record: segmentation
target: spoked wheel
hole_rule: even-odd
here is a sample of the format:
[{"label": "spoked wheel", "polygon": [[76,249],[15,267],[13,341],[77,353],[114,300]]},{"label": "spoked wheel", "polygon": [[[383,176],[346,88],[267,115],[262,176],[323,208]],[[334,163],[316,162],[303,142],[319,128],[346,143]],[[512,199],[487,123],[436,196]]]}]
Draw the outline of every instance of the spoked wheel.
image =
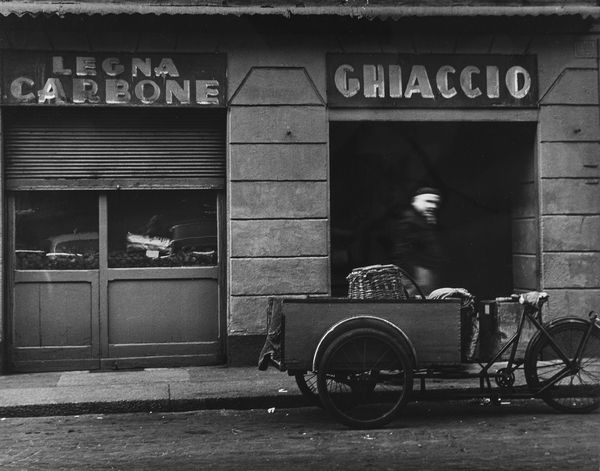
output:
[{"label": "spoked wheel", "polygon": [[311,405],[322,406],[318,395],[317,380],[317,373],[308,371],[310,372],[300,372],[295,374],[295,379],[298,386],[301,392],[304,397]]},{"label": "spoked wheel", "polygon": [[[538,391],[563,372],[566,376],[538,395],[550,406],[560,411],[567,412],[590,412],[600,407],[600,336],[598,328],[594,328],[589,337],[580,356],[580,361],[576,363],[569,369],[566,364],[557,353],[555,348],[546,337],[542,336],[530,349],[531,354],[525,360],[525,373],[528,386],[534,391]],[[577,351],[588,329],[588,324],[582,321],[561,323],[550,329],[550,333],[556,343],[571,361],[575,359]]]},{"label": "spoked wheel", "polygon": [[320,362],[317,380],[319,396],[324,407],[341,422],[355,428],[368,428],[379,427],[391,421],[407,401],[412,390],[413,370],[412,363],[404,349],[393,336],[379,330],[367,328],[359,328],[342,334],[329,345]]}]

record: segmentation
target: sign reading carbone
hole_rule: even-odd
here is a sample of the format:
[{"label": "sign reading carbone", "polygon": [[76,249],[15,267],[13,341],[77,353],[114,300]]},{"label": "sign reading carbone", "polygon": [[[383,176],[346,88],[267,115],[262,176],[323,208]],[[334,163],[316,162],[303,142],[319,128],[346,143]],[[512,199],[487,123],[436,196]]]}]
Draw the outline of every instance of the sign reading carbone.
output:
[{"label": "sign reading carbone", "polygon": [[332,107],[374,107],[397,108],[407,107],[416,108],[445,107],[467,108],[476,107],[537,107],[537,73],[535,56],[479,55],[422,55],[400,54],[327,54],[327,83],[328,105]]},{"label": "sign reading carbone", "polygon": [[7,104],[70,105],[207,106],[225,106],[226,94],[226,56],[222,54],[169,55],[151,54],[128,55],[118,54],[71,54],[5,53],[3,57],[3,83],[2,94],[3,102]]}]

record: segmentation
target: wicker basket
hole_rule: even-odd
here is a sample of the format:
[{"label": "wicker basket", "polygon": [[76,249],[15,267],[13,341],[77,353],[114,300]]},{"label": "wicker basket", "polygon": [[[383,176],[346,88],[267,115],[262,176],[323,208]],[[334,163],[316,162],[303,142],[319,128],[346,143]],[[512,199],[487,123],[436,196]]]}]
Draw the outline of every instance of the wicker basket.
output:
[{"label": "wicker basket", "polygon": [[375,265],[364,267],[355,268],[347,277],[349,284],[349,288],[348,297],[355,299],[408,299],[409,296],[405,286],[405,280],[410,279],[402,269],[395,265]]}]

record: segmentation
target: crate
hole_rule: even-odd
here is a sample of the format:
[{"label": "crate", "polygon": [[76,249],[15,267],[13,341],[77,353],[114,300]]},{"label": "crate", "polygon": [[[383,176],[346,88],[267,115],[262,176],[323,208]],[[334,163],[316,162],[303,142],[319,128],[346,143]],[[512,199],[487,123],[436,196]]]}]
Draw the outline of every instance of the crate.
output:
[{"label": "crate", "polygon": [[[480,361],[490,361],[494,356],[512,337],[517,332],[519,321],[524,307],[515,299],[510,301],[488,300],[482,301],[479,316],[480,320],[479,349],[479,357]],[[530,340],[537,331],[536,327],[526,318],[519,343],[517,348],[516,359],[524,359],[525,351]],[[502,360],[508,360],[512,347],[511,347],[499,358]]]}]

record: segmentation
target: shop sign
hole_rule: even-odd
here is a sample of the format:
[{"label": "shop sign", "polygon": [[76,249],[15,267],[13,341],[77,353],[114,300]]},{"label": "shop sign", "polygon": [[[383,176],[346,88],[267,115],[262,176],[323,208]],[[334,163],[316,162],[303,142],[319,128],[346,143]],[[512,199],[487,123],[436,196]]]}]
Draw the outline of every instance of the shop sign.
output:
[{"label": "shop sign", "polygon": [[124,105],[167,106],[225,106],[226,94],[226,58],[224,54],[137,54],[133,55],[115,54],[53,54],[8,52],[3,54],[2,94],[3,104],[71,105]]},{"label": "shop sign", "polygon": [[536,58],[531,55],[510,56],[506,55],[422,55],[400,54],[327,54],[327,86],[328,106],[335,107],[436,108],[441,107],[471,108],[482,107],[536,107],[538,98]]}]

